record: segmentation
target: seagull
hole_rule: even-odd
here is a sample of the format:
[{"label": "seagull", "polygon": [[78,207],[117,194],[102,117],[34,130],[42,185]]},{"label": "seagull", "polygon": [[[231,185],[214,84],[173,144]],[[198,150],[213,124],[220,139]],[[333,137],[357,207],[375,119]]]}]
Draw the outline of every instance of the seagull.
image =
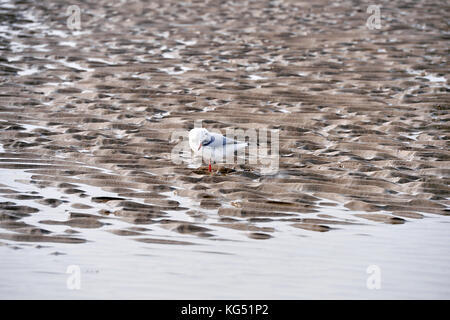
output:
[{"label": "seagull", "polygon": [[211,172],[211,158],[216,158],[216,152],[220,152],[222,157],[228,153],[226,152],[235,151],[244,148],[249,144],[244,143],[231,139],[227,138],[221,134],[215,133],[210,133],[207,129],[203,128],[193,128],[189,133],[189,144],[194,153],[200,153],[200,151],[203,147],[203,151],[209,152],[209,172]]}]

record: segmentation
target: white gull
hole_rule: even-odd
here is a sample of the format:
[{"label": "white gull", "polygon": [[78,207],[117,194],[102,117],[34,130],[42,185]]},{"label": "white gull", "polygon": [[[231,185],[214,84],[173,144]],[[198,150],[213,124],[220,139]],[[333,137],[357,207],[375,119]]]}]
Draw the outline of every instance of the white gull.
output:
[{"label": "white gull", "polygon": [[189,144],[192,150],[197,154],[202,153],[203,157],[209,157],[210,162],[211,164],[211,159],[216,160],[220,159],[224,159],[229,153],[246,147],[247,143],[237,141],[226,137],[222,135],[217,133],[213,133],[204,128],[193,128],[189,133]]}]

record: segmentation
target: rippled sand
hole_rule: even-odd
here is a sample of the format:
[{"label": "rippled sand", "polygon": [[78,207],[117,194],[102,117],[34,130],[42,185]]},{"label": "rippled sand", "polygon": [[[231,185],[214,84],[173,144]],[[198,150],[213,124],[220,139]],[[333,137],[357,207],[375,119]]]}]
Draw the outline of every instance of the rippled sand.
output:
[{"label": "rippled sand", "polygon": [[[251,251],[253,243],[258,250],[280,250],[287,242],[294,246],[312,236],[311,247],[325,245],[344,232],[348,247],[363,234],[390,232],[404,224],[415,224],[409,229],[398,229],[406,237],[421,237],[421,227],[430,225],[422,218],[431,218],[442,234],[442,223],[450,222],[449,145],[448,24],[450,7],[441,1],[381,2],[382,30],[369,30],[366,26],[368,3],[345,1],[340,3],[288,1],[192,1],[181,3],[174,1],[129,2],[126,6],[101,0],[81,6],[81,30],[72,32],[66,25],[68,4],[40,1],[1,2],[0,7],[0,132],[0,255],[13,266],[17,263],[11,249],[23,249],[23,257],[53,253],[62,267],[70,263],[62,256],[75,257],[71,263],[84,265],[82,251],[93,255],[104,249],[119,261],[125,252],[150,248],[186,257],[180,264],[187,263],[192,252],[202,252],[208,259]],[[189,131],[199,119],[209,130],[278,128],[280,143],[279,172],[264,176],[260,166],[248,164],[218,167],[212,172],[171,161],[171,151],[178,142],[171,139],[173,131]],[[448,245],[443,245],[432,259],[450,254]],[[449,298],[448,279],[440,293]],[[448,243],[448,237],[434,239],[438,243]],[[448,270],[448,259],[439,264]],[[258,274],[258,268],[243,273]],[[389,246],[389,240],[377,246]],[[436,273],[432,280],[444,276]]]}]

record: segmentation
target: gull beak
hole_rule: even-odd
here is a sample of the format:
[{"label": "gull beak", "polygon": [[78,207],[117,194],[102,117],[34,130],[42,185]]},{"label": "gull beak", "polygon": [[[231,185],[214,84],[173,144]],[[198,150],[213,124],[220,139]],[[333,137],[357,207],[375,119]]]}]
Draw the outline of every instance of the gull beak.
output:
[{"label": "gull beak", "polygon": [[201,142],[198,148],[199,151],[202,146],[202,144]]}]

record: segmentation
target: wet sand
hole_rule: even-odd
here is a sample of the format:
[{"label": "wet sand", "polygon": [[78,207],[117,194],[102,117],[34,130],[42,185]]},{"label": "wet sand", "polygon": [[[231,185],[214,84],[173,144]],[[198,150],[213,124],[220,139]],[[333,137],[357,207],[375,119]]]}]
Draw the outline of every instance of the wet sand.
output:
[{"label": "wet sand", "polygon": [[[0,7],[0,221],[0,255],[6,265],[0,267],[6,275],[32,257],[38,262],[22,269],[24,273],[56,268],[63,296],[74,297],[65,287],[65,265],[77,264],[106,273],[104,281],[119,273],[125,287],[127,275],[137,263],[147,265],[153,255],[158,257],[151,266],[163,265],[178,255],[180,265],[192,263],[191,259],[205,259],[210,268],[228,262],[236,269],[233,274],[252,283],[264,275],[263,260],[277,259],[286,262],[295,249],[308,247],[308,259],[295,259],[280,279],[272,260],[270,283],[286,293],[272,297],[298,297],[288,283],[298,266],[305,277],[308,267],[322,269],[326,265],[339,266],[354,243],[362,242],[351,257],[356,263],[342,274],[353,285],[340,283],[335,291],[329,288],[340,272],[322,271],[329,282],[310,283],[301,295],[322,297],[379,297],[365,289],[366,256],[358,254],[375,245],[386,269],[397,269],[403,264],[394,257],[401,257],[415,269],[420,264],[406,251],[383,255],[400,233],[406,247],[409,238],[429,240],[434,255],[426,257],[442,269],[449,267],[448,233],[443,226],[448,226],[450,210],[449,188],[450,158],[449,145],[448,24],[450,8],[444,1],[381,2],[381,30],[369,30],[366,26],[368,2],[345,1],[341,3],[288,1],[198,2],[153,1],[147,4],[136,0],[124,5],[101,1],[81,4],[81,31],[72,31],[66,26],[68,4],[49,2],[1,2]],[[190,130],[199,119],[210,130],[266,128],[279,130],[279,170],[273,175],[263,175],[260,166],[251,164],[224,166],[217,173],[171,161],[171,151],[178,142],[171,139],[173,131]],[[416,297],[450,297],[448,274],[429,270]],[[232,275],[221,267],[206,280],[183,280],[181,293],[205,298],[207,289],[196,291],[190,285],[213,279],[221,287]],[[177,280],[170,273],[188,277],[193,273],[170,265],[155,271],[162,279],[171,279],[160,296],[168,299]],[[383,293],[388,297],[409,297],[410,287],[403,287],[397,283]],[[323,247],[338,239],[342,245],[342,256],[333,259]],[[142,284],[135,293],[127,291],[122,297],[159,297]],[[4,277],[1,284],[17,297],[25,294]],[[105,261],[123,260],[117,273],[97,256],[110,255]],[[251,298],[259,286],[249,286],[241,298]],[[270,287],[265,287],[257,294],[270,299]],[[233,290],[224,290],[216,297],[232,297]],[[242,258],[247,256],[253,269],[242,264]],[[417,250],[425,255],[427,248],[418,245]],[[10,298],[6,291],[0,291],[1,298]]]}]

